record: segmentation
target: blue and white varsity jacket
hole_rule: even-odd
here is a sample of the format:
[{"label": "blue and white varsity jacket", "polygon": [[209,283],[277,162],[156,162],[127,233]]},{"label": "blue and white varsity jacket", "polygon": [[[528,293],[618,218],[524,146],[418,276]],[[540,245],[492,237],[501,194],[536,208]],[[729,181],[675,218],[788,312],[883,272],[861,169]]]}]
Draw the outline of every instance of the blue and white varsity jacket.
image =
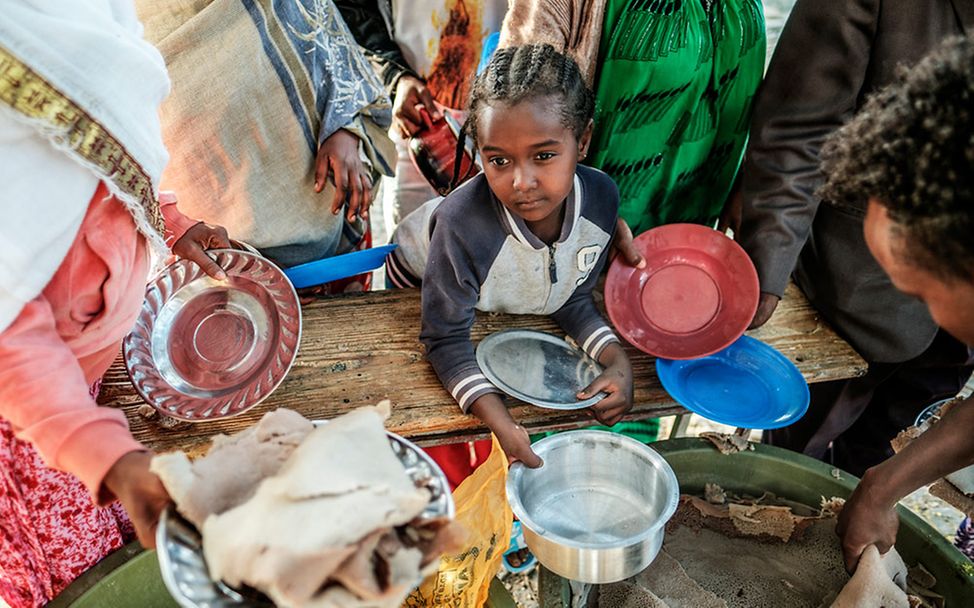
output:
[{"label": "blue and white varsity jacket", "polygon": [[387,258],[387,276],[398,287],[418,286],[422,275],[422,328],[420,337],[427,350],[427,356],[439,378],[464,411],[482,394],[499,392],[480,371],[469,335],[477,310],[518,314],[550,315],[589,355],[596,359],[607,345],[618,340],[593,303],[592,291],[607,260],[609,246],[615,230],[619,197],[615,183],[602,171],[578,165],[572,191],[568,196],[561,236],[549,246],[536,237],[519,217],[509,212],[493,195],[483,174],[474,177],[445,198],[434,199],[412,213],[398,227],[392,240],[401,246]]}]

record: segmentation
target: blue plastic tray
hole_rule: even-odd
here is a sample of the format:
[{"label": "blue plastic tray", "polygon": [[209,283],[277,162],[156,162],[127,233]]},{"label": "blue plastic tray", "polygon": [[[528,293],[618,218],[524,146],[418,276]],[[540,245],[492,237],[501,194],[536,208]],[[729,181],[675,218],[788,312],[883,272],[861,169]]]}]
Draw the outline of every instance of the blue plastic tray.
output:
[{"label": "blue plastic tray", "polygon": [[335,256],[312,262],[295,266],[284,270],[284,274],[289,278],[295,288],[301,288],[319,285],[373,270],[384,264],[387,255],[398,246],[394,244],[382,246]]},{"label": "blue plastic tray", "polygon": [[773,429],[789,425],[802,417],[807,410],[810,396],[807,384],[795,365],[775,349],[754,338],[743,336],[728,347],[712,355],[692,360],[677,360],[657,359],[656,367],[658,376],[663,386],[675,400],[693,412],[718,423],[754,429]]}]

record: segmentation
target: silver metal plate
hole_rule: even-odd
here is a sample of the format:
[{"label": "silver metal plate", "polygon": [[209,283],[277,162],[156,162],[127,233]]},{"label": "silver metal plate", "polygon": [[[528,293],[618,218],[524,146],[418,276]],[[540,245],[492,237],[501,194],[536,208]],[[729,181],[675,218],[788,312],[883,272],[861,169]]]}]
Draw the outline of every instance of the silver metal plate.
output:
[{"label": "silver metal plate", "polygon": [[164,415],[191,422],[229,417],[246,411],[261,402],[283,381],[296,356],[301,334],[301,312],[296,294],[290,282],[276,266],[261,256],[234,250],[212,250],[210,254],[228,275],[223,281],[210,278],[193,262],[181,260],[167,267],[148,287],[140,314],[132,331],[123,342],[124,360],[134,386],[146,402]]},{"label": "silver metal plate", "polygon": [[600,393],[586,400],[578,400],[575,394],[590,384],[603,370],[599,364],[577,347],[554,335],[534,330],[505,330],[487,336],[477,345],[476,356],[479,365],[486,378],[498,388],[511,396],[531,404],[548,409],[571,410],[586,408],[600,401],[607,395]]},{"label": "silver metal plate", "polygon": [[[261,608],[274,606],[265,596],[253,589],[234,589],[223,583],[211,580],[204,557],[200,532],[172,508],[168,506],[161,516],[156,535],[158,558],[163,581],[175,601],[184,608]],[[419,517],[424,520],[442,517],[455,518],[456,511],[448,480],[437,464],[415,444],[393,433],[387,433],[391,448],[416,486],[428,489],[431,495],[428,505]],[[325,423],[315,421],[316,426]]]}]

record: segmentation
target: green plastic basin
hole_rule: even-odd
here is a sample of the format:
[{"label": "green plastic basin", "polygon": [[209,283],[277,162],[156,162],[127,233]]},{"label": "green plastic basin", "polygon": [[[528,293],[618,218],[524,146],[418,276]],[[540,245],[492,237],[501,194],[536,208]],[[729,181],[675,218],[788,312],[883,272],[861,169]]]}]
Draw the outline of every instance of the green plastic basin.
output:
[{"label": "green plastic basin", "polygon": [[[671,465],[676,474],[682,493],[702,495],[705,483],[716,483],[727,490],[755,495],[768,491],[778,496],[818,508],[822,497],[848,497],[859,479],[805,455],[757,443],[754,450],[731,455],[721,455],[708,441],[697,438],[683,438],[651,444]],[[911,511],[899,506],[900,525],[896,547],[908,565],[920,562],[938,579],[934,590],[945,597],[947,607],[974,606],[974,565],[939,533]],[[564,607],[570,594],[567,582],[543,568],[539,582],[542,608]]]},{"label": "green plastic basin", "polygon": [[[137,543],[132,543],[111,554],[75,581],[47,606],[51,608],[179,608],[166,589],[161,578],[155,551],[146,551]],[[516,608],[513,598],[501,582],[495,578],[491,583],[488,600],[485,605],[489,608]]]}]

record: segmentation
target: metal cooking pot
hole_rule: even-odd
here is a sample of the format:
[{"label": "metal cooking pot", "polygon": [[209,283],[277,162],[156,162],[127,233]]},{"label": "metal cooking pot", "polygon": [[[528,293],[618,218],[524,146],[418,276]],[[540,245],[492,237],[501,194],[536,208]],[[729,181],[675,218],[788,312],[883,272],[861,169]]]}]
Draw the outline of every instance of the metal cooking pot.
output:
[{"label": "metal cooking pot", "polygon": [[679,494],[676,476],[664,459],[648,446],[628,437],[603,431],[582,430],[560,433],[540,441],[532,446],[545,463],[540,469],[530,469],[518,463],[511,466],[507,482],[507,495],[514,513],[521,522],[528,547],[547,569],[569,579],[590,583],[608,583],[625,579],[645,569],[656,556],[662,546],[664,526],[676,510]]}]

